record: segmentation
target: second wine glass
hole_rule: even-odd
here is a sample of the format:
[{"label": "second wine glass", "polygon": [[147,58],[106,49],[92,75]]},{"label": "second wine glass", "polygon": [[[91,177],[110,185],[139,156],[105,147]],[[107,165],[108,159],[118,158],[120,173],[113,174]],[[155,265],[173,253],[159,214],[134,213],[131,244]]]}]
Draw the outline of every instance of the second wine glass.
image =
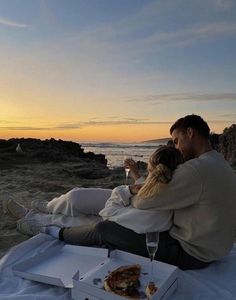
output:
[{"label": "second wine glass", "polygon": [[151,269],[150,276],[152,280],[153,278],[153,261],[156,253],[158,249],[159,239],[159,232],[147,232],[146,235],[146,245],[149,255],[151,263]]},{"label": "second wine glass", "polygon": [[132,159],[132,156],[128,155],[127,155],[125,156],[124,157],[124,161],[125,175],[125,185],[128,185],[128,181],[130,169],[127,165],[126,167],[125,161],[128,159]]}]

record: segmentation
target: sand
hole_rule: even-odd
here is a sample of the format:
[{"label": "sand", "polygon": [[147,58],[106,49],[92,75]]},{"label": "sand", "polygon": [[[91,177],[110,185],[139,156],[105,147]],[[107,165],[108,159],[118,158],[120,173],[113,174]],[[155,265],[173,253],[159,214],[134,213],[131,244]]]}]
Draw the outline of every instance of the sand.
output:
[{"label": "sand", "polygon": [[28,236],[23,235],[16,230],[16,220],[8,216],[3,214],[2,204],[2,200],[11,197],[15,199],[26,206],[30,206],[31,201],[37,199],[50,201],[51,199],[64,193],[75,187],[97,187],[112,188],[120,184],[123,184],[124,177],[123,169],[118,169],[105,178],[91,179],[86,179],[78,176],[78,172],[77,171],[80,167],[78,163],[67,162],[63,163],[34,163],[13,165],[5,164],[7,165],[2,164],[0,171],[0,229],[0,258],[13,246],[29,238]]}]

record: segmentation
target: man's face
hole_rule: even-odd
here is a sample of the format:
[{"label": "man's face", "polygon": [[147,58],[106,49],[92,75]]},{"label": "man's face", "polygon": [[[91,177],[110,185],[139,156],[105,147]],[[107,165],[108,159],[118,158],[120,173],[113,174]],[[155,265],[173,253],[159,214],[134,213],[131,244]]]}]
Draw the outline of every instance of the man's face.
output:
[{"label": "man's face", "polygon": [[175,129],[172,133],[172,139],[174,143],[176,149],[178,149],[182,154],[184,158],[184,160],[188,160],[194,158],[194,151],[192,137],[193,139],[193,132],[192,128],[188,128],[186,131],[181,131],[177,129]]}]

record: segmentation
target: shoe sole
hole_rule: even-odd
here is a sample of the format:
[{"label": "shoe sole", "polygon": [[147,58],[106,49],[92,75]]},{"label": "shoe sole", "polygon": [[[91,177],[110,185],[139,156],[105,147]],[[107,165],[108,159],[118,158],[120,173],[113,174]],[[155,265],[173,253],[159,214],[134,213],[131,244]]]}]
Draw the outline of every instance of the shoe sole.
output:
[{"label": "shoe sole", "polygon": [[[30,223],[29,221],[25,220],[23,221],[17,222],[17,231],[18,231],[23,234],[29,236],[34,236],[40,233],[44,233],[47,234],[44,232],[39,229],[37,232],[33,230],[30,230],[30,228],[28,230],[24,228],[24,224]],[[43,225],[39,223],[34,224],[36,225],[31,225],[33,226],[37,227],[37,226],[41,228],[49,226],[49,227],[51,226],[55,226],[61,228],[63,227],[57,224],[53,224]],[[30,225],[26,225],[26,227],[30,227],[30,226]]]},{"label": "shoe sole", "polygon": [[22,216],[17,215],[12,212],[9,208],[9,203],[13,200],[9,199],[8,201],[4,202],[3,203],[3,210],[4,214],[5,214],[12,217],[16,219],[22,218]]},{"label": "shoe sole", "polygon": [[[21,221],[20,219],[20,223],[18,220],[17,225],[17,231],[23,234],[28,236],[32,236],[36,235],[41,232],[39,231],[34,231],[29,228],[31,225],[29,225],[28,224],[29,222],[27,220]],[[35,224],[37,225],[32,225],[32,226],[36,226],[35,227],[37,226],[42,227],[42,225],[40,224]],[[26,224],[28,225],[24,226],[24,224]],[[23,227],[27,227],[25,228]]]}]

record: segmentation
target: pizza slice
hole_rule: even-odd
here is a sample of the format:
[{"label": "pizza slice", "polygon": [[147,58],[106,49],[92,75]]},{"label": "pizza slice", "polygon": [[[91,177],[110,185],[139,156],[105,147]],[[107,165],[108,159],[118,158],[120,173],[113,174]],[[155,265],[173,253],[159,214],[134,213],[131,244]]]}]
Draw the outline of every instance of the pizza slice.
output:
[{"label": "pizza slice", "polygon": [[140,265],[129,265],[127,266],[122,266],[118,268],[112,272],[105,278],[104,282],[104,286],[105,290],[130,299],[139,299],[139,293],[138,289],[140,285],[140,281],[139,280],[141,269]]}]

